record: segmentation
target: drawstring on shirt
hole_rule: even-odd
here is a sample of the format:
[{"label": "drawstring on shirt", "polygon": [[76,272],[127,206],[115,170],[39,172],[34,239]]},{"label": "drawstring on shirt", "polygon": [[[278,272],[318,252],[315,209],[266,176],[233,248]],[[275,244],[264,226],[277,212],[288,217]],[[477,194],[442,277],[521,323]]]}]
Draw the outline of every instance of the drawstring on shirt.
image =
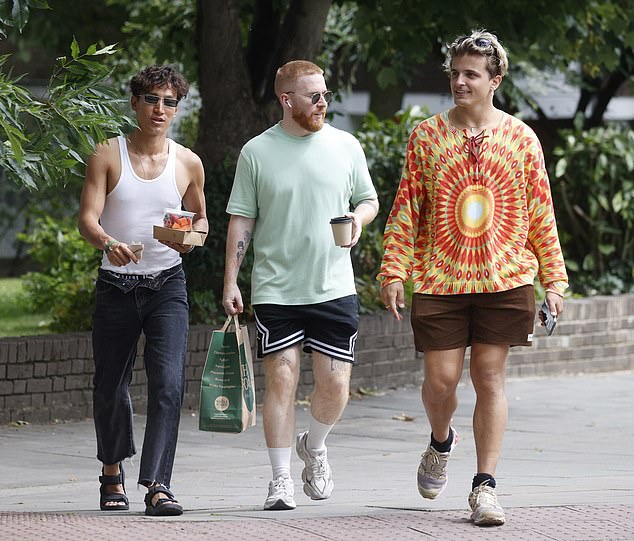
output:
[{"label": "drawstring on shirt", "polygon": [[469,154],[470,161],[475,165],[475,174],[473,178],[473,182],[478,182],[479,177],[479,173],[481,152],[481,147],[484,140],[489,135],[485,135],[485,130],[482,130],[478,135],[472,136],[464,135],[467,139],[466,149]]}]

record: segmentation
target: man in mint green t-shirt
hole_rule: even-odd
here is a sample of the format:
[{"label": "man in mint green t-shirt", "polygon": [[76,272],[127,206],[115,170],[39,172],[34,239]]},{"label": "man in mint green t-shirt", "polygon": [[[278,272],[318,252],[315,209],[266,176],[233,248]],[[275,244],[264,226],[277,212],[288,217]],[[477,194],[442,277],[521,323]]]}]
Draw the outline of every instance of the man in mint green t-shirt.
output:
[{"label": "man in mint green t-shirt", "polygon": [[[227,211],[231,216],[228,230],[223,305],[228,315],[242,312],[244,306],[237,282],[238,271],[249,244],[253,239],[252,302],[256,318],[258,356],[263,358],[265,385],[263,412],[264,431],[273,473],[264,507],[268,510],[295,509],[294,486],[290,474],[291,449],[295,433],[294,401],[300,370],[300,347],[311,353],[315,387],[311,402],[311,417],[308,430],[296,437],[296,451],[305,464],[302,476],[305,494],[316,501],[330,497],[334,486],[324,441],[347,404],[358,324],[358,309],[350,251],[359,239],[363,226],[371,222],[378,211],[377,195],[371,180],[362,148],[352,135],[323,123],[332,93],[327,90],[322,69],[309,61],[292,61],[281,67],[276,74],[275,91],[283,110],[282,121],[246,143],[240,154]],[[353,219],[351,243],[342,247],[335,245],[329,220],[339,216],[348,216]]]}]

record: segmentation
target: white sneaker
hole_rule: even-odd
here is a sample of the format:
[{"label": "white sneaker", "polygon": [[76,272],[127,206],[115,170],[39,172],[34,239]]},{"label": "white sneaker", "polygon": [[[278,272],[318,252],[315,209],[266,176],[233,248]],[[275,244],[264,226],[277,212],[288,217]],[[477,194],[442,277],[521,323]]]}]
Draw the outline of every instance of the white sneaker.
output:
[{"label": "white sneaker", "polygon": [[305,467],[302,472],[303,487],[305,494],[314,500],[326,499],[330,497],[334,487],[331,470],[327,458],[327,451],[314,456],[306,447],[307,432],[298,434],[296,442],[296,450],[299,457],[305,462]]},{"label": "white sneaker", "polygon": [[296,503],[294,499],[294,484],[291,478],[281,476],[269,482],[268,495],[263,507],[264,510],[291,510],[296,508]]},{"label": "white sneaker", "polygon": [[451,427],[453,435],[453,439],[450,450],[445,453],[438,452],[429,444],[426,450],[422,455],[417,474],[417,482],[418,490],[421,496],[427,499],[434,499],[440,495],[444,490],[448,482],[447,471],[447,464],[451,453],[457,442],[457,432]]},{"label": "white sneaker", "polygon": [[504,511],[497,501],[497,496],[493,487],[491,487],[485,482],[474,489],[469,496],[469,505],[472,511],[471,520],[478,526],[488,526],[501,525],[505,523],[505,515]]}]

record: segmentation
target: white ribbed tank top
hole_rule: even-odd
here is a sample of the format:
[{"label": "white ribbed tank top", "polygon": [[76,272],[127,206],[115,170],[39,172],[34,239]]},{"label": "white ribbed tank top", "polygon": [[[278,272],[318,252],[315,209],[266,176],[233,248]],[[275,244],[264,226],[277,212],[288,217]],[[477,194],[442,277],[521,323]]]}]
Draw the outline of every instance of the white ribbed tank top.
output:
[{"label": "white ribbed tank top", "polygon": [[121,165],[121,175],[115,187],[107,196],[100,222],[105,232],[117,240],[129,244],[137,241],[144,244],[142,259],[137,265],[131,262],[123,268],[112,265],[104,253],[101,268],[123,274],[154,274],[179,264],[181,260],[179,253],[152,238],[154,225],[162,225],[164,208],[180,208],[182,200],[177,186],[175,173],[176,153],[176,143],[168,138],[168,159],[165,167],[158,177],[148,180],[142,179],[134,171],[129,157],[126,138],[118,136]]}]

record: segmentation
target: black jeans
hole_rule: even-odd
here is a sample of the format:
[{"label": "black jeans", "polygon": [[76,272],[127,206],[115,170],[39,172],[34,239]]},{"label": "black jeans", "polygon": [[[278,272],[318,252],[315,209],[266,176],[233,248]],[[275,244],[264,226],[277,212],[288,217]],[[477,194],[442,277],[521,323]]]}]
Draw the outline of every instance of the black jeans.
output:
[{"label": "black jeans", "polygon": [[137,343],[142,331],[145,336],[144,363],[148,382],[147,417],[138,482],[146,486],[156,482],[169,488],[175,453],[185,381],[185,365],[188,329],[188,307],[185,278],[182,268],[178,265],[155,276],[128,276],[100,269],[96,287],[96,307],[93,317],[93,330],[92,335],[95,369],[93,396],[93,410],[97,441],[97,458],[105,464],[115,464],[136,453],[133,435],[132,406],[128,389],[137,352]]}]

